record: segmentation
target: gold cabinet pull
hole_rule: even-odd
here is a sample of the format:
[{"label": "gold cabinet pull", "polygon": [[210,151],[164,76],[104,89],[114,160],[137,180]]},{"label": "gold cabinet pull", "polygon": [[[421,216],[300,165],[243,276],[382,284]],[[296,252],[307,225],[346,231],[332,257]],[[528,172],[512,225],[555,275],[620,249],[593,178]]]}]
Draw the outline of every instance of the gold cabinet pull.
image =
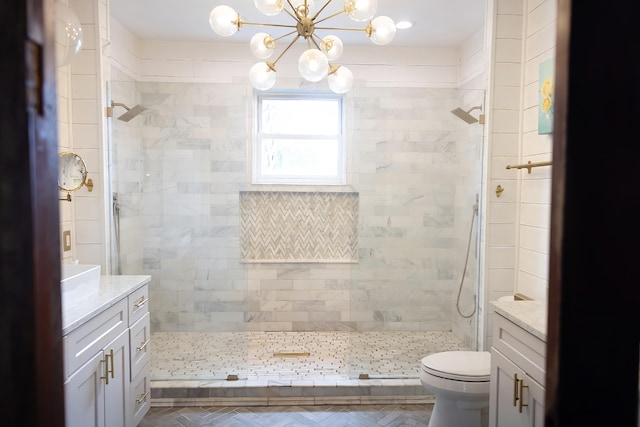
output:
[{"label": "gold cabinet pull", "polygon": [[526,388],[528,389],[529,387],[528,385],[524,385],[524,379],[520,379],[519,382],[519,413],[522,413],[522,408],[530,405],[523,403],[524,402],[523,393],[523,389]]},{"label": "gold cabinet pull", "polygon": [[134,304],[135,309],[136,308],[139,308],[143,306],[148,302],[148,298],[145,298],[144,296],[142,297],[141,297],[140,301]]},{"label": "gold cabinet pull", "polygon": [[110,355],[109,354],[105,354],[105,356],[103,360],[100,361],[103,362],[105,367],[105,375],[100,377],[101,379],[105,379],[105,384],[108,385],[109,383],[109,359]]},{"label": "gold cabinet pull", "polygon": [[149,394],[149,391],[148,391],[142,395],[141,396],[140,398],[136,400],[137,405],[138,404],[141,404],[146,398]]},{"label": "gold cabinet pull", "polygon": [[517,406],[518,396],[518,386],[519,380],[517,374],[518,373],[514,373],[514,378],[513,382],[514,386],[513,391],[513,406],[515,407]]},{"label": "gold cabinet pull", "polygon": [[[112,348],[108,356],[110,360],[110,364],[111,366],[110,371],[112,380],[114,377],[114,351]],[[108,377],[109,370],[107,370],[107,375]],[[108,381],[108,379],[106,380]],[[106,383],[108,384],[108,382]]]},{"label": "gold cabinet pull", "polygon": [[141,351],[149,344],[150,340],[151,339],[148,339],[142,343],[139,347],[137,347],[135,348],[139,351]]}]

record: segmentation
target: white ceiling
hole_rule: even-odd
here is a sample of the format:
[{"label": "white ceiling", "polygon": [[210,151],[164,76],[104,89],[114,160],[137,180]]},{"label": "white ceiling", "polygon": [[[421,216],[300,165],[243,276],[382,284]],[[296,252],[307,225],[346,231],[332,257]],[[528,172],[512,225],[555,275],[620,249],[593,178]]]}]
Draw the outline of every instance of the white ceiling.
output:
[{"label": "white ceiling", "polygon": [[[276,17],[268,17],[261,14],[255,7],[252,0],[110,0],[111,15],[140,39],[224,42],[246,43],[257,31],[269,32],[275,37],[288,33],[288,29],[245,26],[236,34],[228,38],[219,37],[211,30],[208,20],[210,11],[217,5],[224,4],[231,6],[239,13],[244,21],[292,24],[293,18],[283,13]],[[456,47],[483,27],[485,0],[379,0],[377,16],[384,15],[391,17],[394,21],[409,20],[415,24],[411,30],[399,30],[390,46],[433,47]],[[321,36],[333,33],[342,38],[345,43],[367,45],[372,45],[363,32],[355,31],[316,31]],[[349,27],[364,28],[367,24],[355,22],[342,15],[326,21],[321,25],[332,27]],[[330,0],[330,4],[320,16],[322,18],[342,9],[343,0]],[[326,0],[315,0],[315,9],[326,2]]]}]

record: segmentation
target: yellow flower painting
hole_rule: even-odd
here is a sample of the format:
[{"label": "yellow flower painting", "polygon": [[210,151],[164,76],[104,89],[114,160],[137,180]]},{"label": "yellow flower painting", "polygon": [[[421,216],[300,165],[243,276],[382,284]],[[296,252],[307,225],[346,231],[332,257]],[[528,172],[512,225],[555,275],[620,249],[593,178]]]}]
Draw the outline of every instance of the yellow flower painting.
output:
[{"label": "yellow flower painting", "polygon": [[538,116],[538,134],[548,134],[552,133],[553,127],[554,95],[554,61],[552,59],[540,63],[539,68],[539,93]]}]

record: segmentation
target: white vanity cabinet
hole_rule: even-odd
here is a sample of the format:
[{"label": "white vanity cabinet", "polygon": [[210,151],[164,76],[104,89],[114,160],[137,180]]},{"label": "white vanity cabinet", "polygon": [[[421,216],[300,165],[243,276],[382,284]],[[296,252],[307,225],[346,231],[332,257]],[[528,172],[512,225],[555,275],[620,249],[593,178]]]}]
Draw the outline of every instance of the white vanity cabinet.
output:
[{"label": "white vanity cabinet", "polygon": [[149,341],[148,284],[149,276],[114,276],[114,278],[102,278],[100,294],[69,307],[63,307],[63,329],[66,427],[91,427],[96,426],[135,427],[150,407],[149,383],[148,379],[150,362]]},{"label": "white vanity cabinet", "polygon": [[506,302],[496,303],[496,312],[494,318],[494,332],[491,365],[490,398],[490,427],[544,427],[544,399],[546,339],[546,311],[540,302],[526,301]]}]

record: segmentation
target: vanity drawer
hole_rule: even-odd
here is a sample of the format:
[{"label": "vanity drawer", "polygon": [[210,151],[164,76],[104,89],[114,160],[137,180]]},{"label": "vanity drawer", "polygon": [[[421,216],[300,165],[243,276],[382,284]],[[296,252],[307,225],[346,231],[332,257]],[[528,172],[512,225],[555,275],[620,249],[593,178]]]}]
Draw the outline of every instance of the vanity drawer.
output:
[{"label": "vanity drawer", "polygon": [[137,290],[133,292],[128,296],[129,312],[129,325],[133,325],[135,323],[145,315],[148,311],[148,304],[149,290],[148,283]]},{"label": "vanity drawer", "polygon": [[151,335],[150,330],[150,314],[146,313],[140,320],[130,327],[130,349],[131,371],[131,379],[135,378],[141,370],[150,360],[150,339]]},{"label": "vanity drawer", "polygon": [[499,351],[521,368],[533,379],[543,386],[545,385],[545,367],[546,347],[545,342],[496,312],[494,319],[494,332],[493,347]]},{"label": "vanity drawer", "polygon": [[101,313],[92,318],[71,332],[63,338],[65,379],[69,377],[74,372],[101,350],[120,334],[128,328],[128,321],[127,300],[123,299]]},{"label": "vanity drawer", "polygon": [[151,404],[150,375],[150,364],[146,364],[141,370],[137,376],[131,381],[131,393],[130,391],[131,406],[133,414],[133,425],[137,426],[149,409]]}]

